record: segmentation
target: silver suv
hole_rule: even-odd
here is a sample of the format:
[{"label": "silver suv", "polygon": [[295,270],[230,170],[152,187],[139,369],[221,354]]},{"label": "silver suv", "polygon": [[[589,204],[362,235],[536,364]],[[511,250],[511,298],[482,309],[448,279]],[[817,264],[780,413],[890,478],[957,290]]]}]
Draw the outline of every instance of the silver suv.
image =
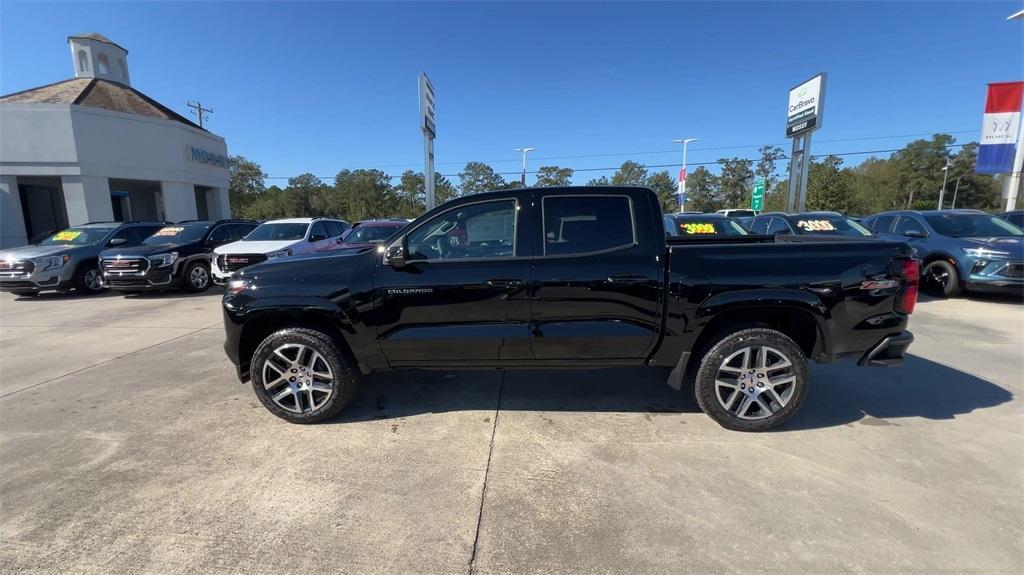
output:
[{"label": "silver suv", "polygon": [[164,226],[165,222],[92,222],[63,230],[35,244],[0,251],[0,291],[12,292],[24,296],[33,296],[44,290],[67,291],[73,289],[80,293],[92,294],[103,291],[102,277],[98,269],[97,255],[103,250],[115,246],[140,245],[143,240]]}]

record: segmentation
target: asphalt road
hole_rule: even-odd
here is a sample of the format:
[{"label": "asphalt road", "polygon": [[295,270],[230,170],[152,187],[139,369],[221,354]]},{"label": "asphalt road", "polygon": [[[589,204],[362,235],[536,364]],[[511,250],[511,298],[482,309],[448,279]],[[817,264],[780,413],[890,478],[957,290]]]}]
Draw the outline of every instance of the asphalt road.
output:
[{"label": "asphalt road", "polygon": [[1024,305],[1011,300],[922,301],[910,325],[917,337],[908,365],[893,370],[861,369],[849,364],[813,367],[814,384],[800,414],[778,433],[746,434],[723,430],[648,370],[544,372],[400,373],[367,377],[349,409],[334,423],[312,426],[288,425],[265,412],[248,388],[238,384],[222,351],[218,293],[197,296],[164,295],[82,298],[52,295],[26,300],[0,295],[0,573],[470,573],[639,572],[643,573],[1024,572]]}]

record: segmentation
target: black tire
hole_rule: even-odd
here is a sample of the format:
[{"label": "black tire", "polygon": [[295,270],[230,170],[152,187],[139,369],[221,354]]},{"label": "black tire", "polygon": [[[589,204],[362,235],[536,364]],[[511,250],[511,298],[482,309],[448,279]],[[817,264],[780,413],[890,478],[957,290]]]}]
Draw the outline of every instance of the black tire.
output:
[{"label": "black tire", "polygon": [[81,265],[77,270],[73,282],[75,290],[79,293],[92,295],[101,293],[107,290],[102,283],[102,276],[100,271],[96,264],[92,263],[87,263]]},{"label": "black tire", "polygon": [[210,271],[210,267],[205,261],[193,261],[186,266],[181,279],[182,285],[184,290],[191,293],[197,293],[205,291],[209,288],[212,283],[212,277]]},{"label": "black tire", "polygon": [[[276,416],[291,423],[304,424],[318,423],[333,418],[351,401],[358,384],[356,373],[345,356],[329,336],[317,330],[302,328],[288,328],[273,333],[260,343],[252,358],[250,372],[254,392],[266,409]],[[278,360],[274,352],[283,346],[303,346],[316,352],[330,370],[332,390],[324,402],[313,409],[305,409],[300,413],[283,407],[273,400],[272,392],[283,393],[292,388],[292,384],[286,381],[267,390],[264,374],[282,373],[285,377],[292,374],[283,372],[277,363],[265,368],[272,355]],[[313,397],[311,390],[308,397],[300,392],[285,396],[281,401],[293,407],[298,403],[298,408],[314,407],[307,398]]]},{"label": "black tire", "polygon": [[[806,397],[809,379],[806,359],[802,350],[792,339],[780,332],[765,328],[753,328],[725,333],[713,343],[701,359],[694,383],[695,396],[701,409],[719,424],[728,429],[740,431],[765,431],[782,424],[795,414]],[[764,353],[773,362],[765,361],[766,367],[753,370],[737,369],[736,357],[741,365],[746,356],[741,353],[749,348],[756,364]],[[791,384],[775,384],[779,387],[762,385],[772,380],[787,381],[791,375],[793,379]],[[791,364],[782,368],[775,367],[783,364],[779,357],[785,358]],[[735,371],[735,389],[725,384],[732,383],[731,374]],[[743,403],[749,395],[751,400],[745,409]],[[756,384],[748,387],[747,382]]]},{"label": "black tire", "polygon": [[944,260],[937,260],[927,264],[921,272],[921,286],[930,295],[949,298],[958,296],[962,291],[957,270],[953,265]]}]

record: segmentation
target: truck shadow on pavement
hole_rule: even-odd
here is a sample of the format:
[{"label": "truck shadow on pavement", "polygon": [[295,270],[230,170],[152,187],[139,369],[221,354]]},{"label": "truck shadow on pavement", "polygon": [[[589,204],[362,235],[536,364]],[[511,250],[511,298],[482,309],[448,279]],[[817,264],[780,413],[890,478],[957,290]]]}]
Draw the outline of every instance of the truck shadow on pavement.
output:
[{"label": "truck shadow on pavement", "polygon": [[[422,414],[471,410],[492,411],[497,408],[500,390],[500,410],[528,411],[619,412],[669,414],[699,414],[700,410],[689,393],[672,391],[665,383],[663,370],[639,368],[619,368],[603,370],[527,370],[503,372],[497,371],[438,372],[428,371],[401,371],[375,374],[364,378],[351,404],[331,424],[398,418]],[[857,423],[876,426],[899,425],[898,419],[914,417],[943,420],[1010,401],[1014,395],[998,385],[938,363],[910,355],[904,367],[888,369],[859,368],[850,362],[813,367],[810,392],[798,414],[777,431],[789,431],[832,427]]]}]

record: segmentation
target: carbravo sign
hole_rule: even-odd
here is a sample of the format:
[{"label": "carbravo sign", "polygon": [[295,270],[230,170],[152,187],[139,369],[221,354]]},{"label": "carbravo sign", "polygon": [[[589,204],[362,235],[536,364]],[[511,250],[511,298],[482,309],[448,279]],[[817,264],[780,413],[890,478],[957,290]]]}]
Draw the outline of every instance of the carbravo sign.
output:
[{"label": "carbravo sign", "polygon": [[787,116],[787,126],[786,133],[787,137],[795,137],[820,128],[822,123],[825,78],[824,74],[819,74],[791,89],[789,93]]}]

